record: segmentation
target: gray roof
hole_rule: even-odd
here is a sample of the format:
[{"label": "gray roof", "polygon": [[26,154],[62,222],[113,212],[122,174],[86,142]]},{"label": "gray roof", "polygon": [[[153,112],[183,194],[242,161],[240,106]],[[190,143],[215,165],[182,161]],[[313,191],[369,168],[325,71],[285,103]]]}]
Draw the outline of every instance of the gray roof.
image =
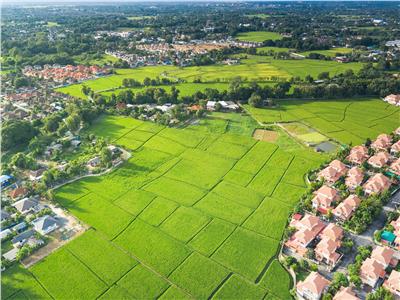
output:
[{"label": "gray roof", "polygon": [[39,203],[33,200],[27,199],[29,198],[25,198],[23,199],[18,201],[13,204],[13,205],[18,211],[23,212],[28,211],[32,208],[36,206]]},{"label": "gray roof", "polygon": [[11,215],[7,212],[3,210],[1,210],[1,221],[8,219],[10,216]]},{"label": "gray roof", "polygon": [[41,230],[45,231],[47,228],[51,227],[56,224],[58,224],[58,222],[51,216],[47,215],[34,220],[33,223],[34,225],[36,230]]},{"label": "gray roof", "polygon": [[3,254],[3,257],[8,260],[10,261],[14,261],[16,258],[17,253],[18,255],[19,249],[20,248],[13,248],[12,250],[8,251],[8,252]]},{"label": "gray roof", "polygon": [[32,230],[28,230],[16,236],[12,239],[12,243],[14,244],[20,242],[29,238],[34,235],[34,230],[30,229]]}]

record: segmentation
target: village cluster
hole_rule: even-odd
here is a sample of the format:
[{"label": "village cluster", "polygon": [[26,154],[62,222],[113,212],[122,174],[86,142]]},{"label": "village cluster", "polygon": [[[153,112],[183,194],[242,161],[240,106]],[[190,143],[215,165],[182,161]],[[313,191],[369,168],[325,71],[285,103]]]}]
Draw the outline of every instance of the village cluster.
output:
[{"label": "village cluster", "polygon": [[[347,265],[349,261],[343,262],[344,258],[350,252],[345,249],[348,241],[353,239],[356,246],[358,233],[345,225],[353,218],[363,201],[371,197],[379,197],[385,194],[390,198],[397,190],[400,177],[400,127],[392,135],[381,134],[372,142],[368,141],[363,145],[353,147],[342,160],[336,159],[315,174],[311,180],[316,187],[311,199],[311,205],[306,206],[305,213],[295,213],[292,217],[289,226],[291,233],[284,245],[284,255],[317,264],[319,272],[311,272],[304,280],[297,283],[296,290],[298,297],[302,299],[315,300],[320,299],[330,286],[334,271],[342,264]],[[385,230],[379,232],[378,241],[370,236],[370,245],[373,249],[369,257],[362,262],[359,273],[363,289],[358,291],[360,295],[364,292],[373,290],[382,285],[396,296],[400,298],[400,275],[398,264],[400,257],[400,216],[389,223]],[[352,287],[343,288],[332,299],[359,299]],[[388,199],[389,203],[395,199]],[[392,212],[397,209],[396,204]],[[372,228],[377,230],[381,228]]]},{"label": "village cluster", "polygon": [[66,83],[70,84],[80,82],[85,80],[92,79],[109,74],[111,69],[107,68],[101,67],[95,65],[91,66],[77,65],[78,66],[69,65],[63,66],[56,64],[52,65],[36,66],[26,66],[22,71],[23,75],[30,77],[34,77],[53,81],[60,84],[64,84]]},{"label": "village cluster", "polygon": [[[229,38],[230,39],[208,41],[198,40],[192,40],[189,42],[178,41],[173,43],[167,43],[161,40],[156,40],[156,41],[145,39],[140,41],[140,43],[131,43],[129,47],[140,51],[137,53],[129,53],[125,51],[117,50],[106,50],[105,53],[115,57],[124,61],[131,67],[135,67],[157,65],[169,65],[188,66],[193,65],[200,55],[204,55],[213,50],[221,50],[225,48],[230,48],[234,47],[241,48],[252,48],[261,46],[263,43],[240,41]],[[236,60],[227,59],[221,62],[224,64],[233,64],[239,62]]]}]

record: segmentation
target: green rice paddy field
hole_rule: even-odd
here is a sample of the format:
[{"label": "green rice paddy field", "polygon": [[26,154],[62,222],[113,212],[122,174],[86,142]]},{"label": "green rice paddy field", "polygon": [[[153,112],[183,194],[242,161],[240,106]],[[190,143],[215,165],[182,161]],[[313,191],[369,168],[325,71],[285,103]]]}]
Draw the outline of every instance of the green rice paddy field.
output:
[{"label": "green rice paddy field", "polygon": [[[185,80],[186,83],[179,86],[182,95],[193,91],[205,89],[209,84],[211,88],[225,89],[232,78],[240,76],[245,80],[256,80],[260,82],[282,79],[287,79],[295,76],[304,77],[309,74],[315,78],[322,72],[328,72],[332,75],[344,72],[345,70],[350,69],[357,71],[362,68],[362,63],[353,63],[343,64],[332,61],[312,60],[277,60],[270,57],[262,56],[255,56],[248,55],[246,59],[241,60],[241,63],[237,65],[216,65],[180,68],[173,66],[155,66],[132,69],[118,69],[117,74],[93,80],[86,81],[83,83],[60,88],[56,90],[76,97],[85,98],[81,90],[83,85],[90,87],[94,92],[106,92],[112,89],[116,89],[121,88],[123,79],[128,78],[132,78],[142,82],[144,78],[149,77],[149,78],[164,77],[175,79],[179,78]],[[192,82],[198,79],[206,83],[196,84]]]},{"label": "green rice paddy field", "polygon": [[251,32],[247,32],[239,33],[236,37],[238,40],[252,42],[263,42],[267,40],[278,40],[282,39],[282,36],[278,33],[274,32],[262,31],[249,31]]},{"label": "green rice paddy field", "polygon": [[88,231],[30,268],[24,269],[17,265],[5,271],[2,280],[2,299],[130,299],[134,298],[145,299],[288,299],[291,286],[290,276],[275,259],[289,212],[305,189],[304,174],[310,169],[319,166],[327,157],[297,145],[285,150],[279,145],[255,140],[250,136],[257,125],[250,117],[220,113],[184,129],[173,129],[129,118],[112,116],[103,116],[88,130],[132,151],[132,157],[120,167],[108,175],[87,178],[65,186],[56,191],[56,201],[85,223],[91,227]]},{"label": "green rice paddy field", "polygon": [[387,133],[392,131],[398,127],[400,123],[400,108],[386,103],[379,99],[375,98],[361,99],[321,100],[308,101],[304,100],[295,100],[279,101],[279,108],[265,109],[253,108],[247,105],[246,108],[253,116],[257,120],[264,123],[287,122],[301,122],[306,124],[332,139],[336,140],[342,143],[355,145],[363,143],[368,138],[373,139],[381,133]]}]

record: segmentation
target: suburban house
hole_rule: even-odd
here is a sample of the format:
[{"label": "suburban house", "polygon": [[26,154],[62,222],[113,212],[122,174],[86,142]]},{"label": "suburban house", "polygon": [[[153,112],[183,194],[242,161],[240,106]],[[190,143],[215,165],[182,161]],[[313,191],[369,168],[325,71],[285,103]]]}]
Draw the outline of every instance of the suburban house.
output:
[{"label": "suburban house", "polygon": [[10,198],[15,200],[16,199],[26,196],[26,195],[28,192],[28,190],[26,188],[22,187],[18,187],[14,189],[9,193]]},{"label": "suburban house", "polygon": [[9,213],[6,211],[2,209],[0,212],[1,222],[2,222],[9,219],[10,217],[10,213]]},{"label": "suburban house", "polygon": [[389,168],[389,170],[393,172],[395,174],[399,176],[400,176],[400,158],[398,159],[392,163],[391,164]]},{"label": "suburban house", "polygon": [[345,181],[346,186],[351,190],[353,190],[362,184],[364,178],[364,174],[362,170],[361,169],[357,167],[352,167],[347,174]]},{"label": "suburban house", "polygon": [[389,151],[393,154],[396,154],[400,152],[400,140],[398,141],[391,146],[391,150]]},{"label": "suburban house", "polygon": [[29,172],[29,177],[31,181],[39,181],[42,177],[45,170],[46,169],[39,169],[37,170],[33,170]]},{"label": "suburban house", "polygon": [[59,226],[58,222],[51,216],[47,215],[46,215],[32,221],[35,230],[41,234],[44,235],[48,234],[53,231],[57,229]]},{"label": "suburban house", "polygon": [[374,194],[378,194],[383,192],[389,189],[391,185],[391,183],[389,179],[384,175],[380,173],[379,173],[377,174],[376,174],[372,177],[364,184],[363,189],[364,187],[364,192],[369,195]]},{"label": "suburban house", "polygon": [[380,134],[377,138],[371,145],[371,147],[375,150],[387,150],[391,145],[391,137],[387,134]]},{"label": "suburban house", "polygon": [[393,294],[398,297],[400,297],[400,272],[393,269],[390,275],[387,280],[383,283],[383,286],[387,289]]},{"label": "suburban house", "polygon": [[319,234],[320,242],[316,245],[315,252],[315,256],[318,261],[326,263],[329,266],[333,268],[338,262],[341,256],[336,250],[341,247],[341,241],[343,237],[343,229],[336,225],[331,223]]},{"label": "suburban house", "polygon": [[376,168],[381,168],[385,166],[388,162],[390,158],[390,157],[389,153],[383,151],[377,153],[371,157],[369,158],[368,163],[372,166]]},{"label": "suburban house", "polygon": [[384,101],[388,103],[393,105],[400,106],[400,94],[394,95],[396,94],[391,94],[387,96],[384,99]]},{"label": "suburban house", "polygon": [[34,230],[30,229],[32,230],[28,230],[14,237],[11,241],[14,247],[20,247],[24,245],[27,241],[30,238],[34,236]]},{"label": "suburban house", "polygon": [[325,278],[317,272],[311,272],[304,281],[299,281],[296,286],[297,295],[300,299],[311,300],[319,300],[321,297],[327,290],[331,282]]},{"label": "suburban house", "polygon": [[211,111],[215,110],[215,107],[217,102],[215,101],[207,101],[206,105],[206,109],[210,111]]},{"label": "suburban house", "polygon": [[383,280],[385,276],[385,270],[384,266],[374,259],[370,258],[367,258],[363,263],[360,269],[360,277],[363,283],[370,286],[374,289],[377,285],[379,280]]},{"label": "suburban house", "polygon": [[347,167],[340,161],[336,159],[331,162],[328,166],[319,172],[318,176],[321,180],[322,178],[326,181],[330,183],[334,183],[341,177],[345,175],[347,171]]},{"label": "suburban house", "polygon": [[88,164],[88,166],[92,167],[96,167],[100,165],[101,162],[100,157],[97,156],[89,160],[87,164]]},{"label": "suburban house", "polygon": [[325,227],[325,225],[318,217],[308,214],[306,214],[301,220],[297,221],[292,220],[291,225],[295,227],[297,230],[292,236],[285,244],[286,247],[292,251],[300,255],[300,256],[304,256],[307,252],[307,248],[310,244],[320,233]]},{"label": "suburban house", "polygon": [[347,157],[347,158],[345,159],[354,164],[360,165],[361,164],[368,159],[369,155],[368,156],[368,151],[367,147],[361,145],[353,147],[350,151],[350,153]]},{"label": "suburban house", "polygon": [[393,132],[397,135],[400,135],[400,127],[399,127]]},{"label": "suburban house", "polygon": [[334,189],[330,187],[324,185],[315,192],[314,193],[314,197],[312,200],[312,204],[313,208],[319,211],[324,214],[325,214],[329,211],[328,210],[333,208],[332,203],[340,199],[339,193]]},{"label": "suburban house", "polygon": [[342,202],[332,211],[334,216],[337,221],[342,222],[349,220],[352,216],[360,204],[361,200],[358,196],[354,195],[350,195]]},{"label": "suburban house", "polygon": [[37,210],[38,204],[38,202],[37,201],[26,198],[23,199],[18,201],[11,205],[13,206],[22,214],[26,214],[34,211]]},{"label": "suburban house", "polygon": [[341,287],[340,289],[333,298],[333,300],[359,300],[361,299],[357,297],[355,293],[352,289],[351,287]]},{"label": "suburban house", "polygon": [[385,269],[389,266],[395,267],[397,265],[398,261],[395,257],[395,251],[392,249],[388,247],[377,246],[372,252],[371,254],[371,258],[374,259],[380,263]]}]

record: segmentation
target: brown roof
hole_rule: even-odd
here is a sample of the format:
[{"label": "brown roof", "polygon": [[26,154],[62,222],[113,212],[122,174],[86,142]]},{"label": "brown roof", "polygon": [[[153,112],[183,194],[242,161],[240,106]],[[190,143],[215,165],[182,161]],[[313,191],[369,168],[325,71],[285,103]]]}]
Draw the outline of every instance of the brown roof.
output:
[{"label": "brown roof", "polygon": [[384,266],[387,267],[390,263],[394,256],[394,250],[391,250],[393,249],[387,247],[377,246],[372,252],[370,257],[376,260]]},{"label": "brown roof", "polygon": [[370,278],[376,279],[380,278],[384,278],[385,274],[385,269],[382,264],[381,264],[376,260],[371,258],[367,258],[363,263],[360,269],[360,275],[363,275]]},{"label": "brown roof", "polygon": [[390,155],[386,152],[382,152],[379,152],[373,156],[368,160],[368,163],[375,167],[383,167],[389,161],[390,157]]},{"label": "brown roof", "polygon": [[321,295],[325,288],[329,286],[330,282],[330,281],[323,277],[323,276],[316,272],[311,272],[304,281],[302,281],[298,282],[297,286],[297,290],[299,291],[308,290],[312,292],[313,294],[317,295]]},{"label": "brown roof", "polygon": [[384,286],[390,290],[392,291],[396,291],[400,292],[400,272],[395,270],[393,270],[390,275],[388,279],[384,282]]},{"label": "brown roof", "polygon": [[324,239],[326,238],[331,239],[334,241],[336,241],[341,240],[341,239],[343,236],[343,229],[337,225],[333,223],[329,223],[327,227],[323,230],[321,234],[321,238]]},{"label": "brown roof", "polygon": [[17,198],[21,196],[25,196],[28,192],[28,189],[27,189],[23,187],[17,187],[16,189],[12,190],[9,194],[12,199],[13,199]]},{"label": "brown roof", "polygon": [[352,289],[351,287],[341,287],[341,288],[336,294],[333,298],[333,300],[358,300],[361,299],[357,297],[355,293]]},{"label": "brown roof", "polygon": [[377,173],[367,181],[364,185],[364,190],[369,192],[372,193],[380,193],[388,189],[391,185],[391,183],[389,179],[384,175],[380,173]]}]

